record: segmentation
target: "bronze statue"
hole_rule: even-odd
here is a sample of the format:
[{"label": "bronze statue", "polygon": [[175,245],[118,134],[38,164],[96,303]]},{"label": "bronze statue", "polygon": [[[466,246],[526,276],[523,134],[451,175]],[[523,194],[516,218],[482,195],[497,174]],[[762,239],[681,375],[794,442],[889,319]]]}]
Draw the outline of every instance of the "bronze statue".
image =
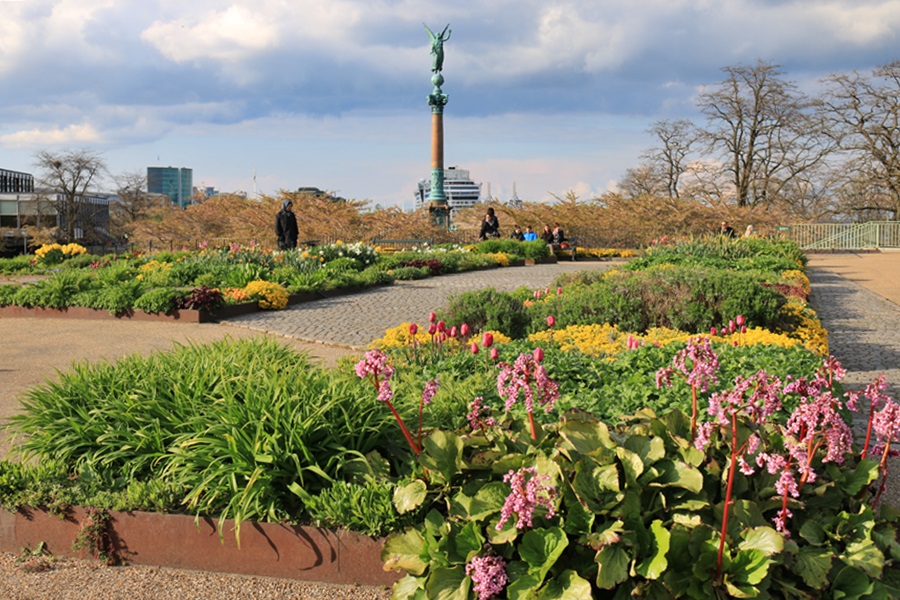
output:
[{"label": "bronze statue", "polygon": [[449,23],[443,30],[440,35],[436,35],[427,25],[423,23],[424,26],[429,35],[431,42],[431,53],[433,56],[432,72],[439,73],[442,69],[444,56],[443,43],[449,39],[452,31],[449,31]]}]

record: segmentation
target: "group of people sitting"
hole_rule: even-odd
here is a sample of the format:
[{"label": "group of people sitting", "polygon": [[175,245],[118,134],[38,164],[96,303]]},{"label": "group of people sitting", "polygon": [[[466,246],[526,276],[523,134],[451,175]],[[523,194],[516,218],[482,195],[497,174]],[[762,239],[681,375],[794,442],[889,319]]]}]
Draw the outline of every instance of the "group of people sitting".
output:
[{"label": "group of people sitting", "polygon": [[[553,228],[551,229],[550,225],[544,225],[543,233],[539,234],[534,231],[530,225],[526,226],[524,231],[516,223],[509,237],[521,241],[534,241],[540,239],[544,240],[547,244],[558,246],[562,244],[566,241],[564,231],[559,223],[555,223]],[[488,208],[482,223],[479,239],[483,241],[490,238],[500,238],[499,223],[493,208]]]}]

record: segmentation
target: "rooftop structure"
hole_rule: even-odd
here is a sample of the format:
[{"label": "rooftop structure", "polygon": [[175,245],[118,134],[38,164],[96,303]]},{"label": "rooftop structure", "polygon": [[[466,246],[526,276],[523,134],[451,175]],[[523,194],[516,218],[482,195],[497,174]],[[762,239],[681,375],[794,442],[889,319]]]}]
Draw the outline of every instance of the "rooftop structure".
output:
[{"label": "rooftop structure", "polygon": [[[481,202],[481,184],[471,180],[469,170],[452,166],[443,170],[444,190],[450,209],[469,208]],[[431,179],[421,179],[418,184],[415,201],[415,208],[418,209],[428,205],[431,188]]]}]

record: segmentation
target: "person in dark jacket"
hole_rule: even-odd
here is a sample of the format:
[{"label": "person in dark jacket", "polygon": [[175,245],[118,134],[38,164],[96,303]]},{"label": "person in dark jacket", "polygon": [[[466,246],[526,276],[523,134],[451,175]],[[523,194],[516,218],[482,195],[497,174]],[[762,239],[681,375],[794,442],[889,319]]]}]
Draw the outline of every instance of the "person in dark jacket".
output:
[{"label": "person in dark jacket", "polygon": [[293,206],[291,200],[285,199],[282,204],[282,209],[276,214],[275,231],[278,242],[278,249],[285,250],[296,248],[298,237],[298,227],[296,217],[293,211]]},{"label": "person in dark jacket", "polygon": [[489,207],[483,221],[482,222],[479,236],[479,240],[483,241],[489,238],[496,238],[500,237],[499,226],[499,222],[493,207]]}]

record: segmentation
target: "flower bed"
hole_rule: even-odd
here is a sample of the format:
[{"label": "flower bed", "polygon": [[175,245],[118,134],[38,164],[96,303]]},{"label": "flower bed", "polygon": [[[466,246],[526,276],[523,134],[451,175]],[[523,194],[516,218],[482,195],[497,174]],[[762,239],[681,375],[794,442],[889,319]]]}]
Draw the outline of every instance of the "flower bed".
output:
[{"label": "flower bed", "polygon": [[[407,573],[395,586],[396,597],[546,596],[653,595],[660,597],[878,595],[895,598],[900,591],[896,547],[897,514],[878,507],[889,452],[900,431],[900,412],[881,378],[861,394],[843,396],[840,364],[828,357],[824,330],[801,299],[761,285],[760,281],[804,288],[796,247],[717,241],[653,252],[620,272],[576,275],[545,290],[462,294],[426,324],[407,323],[380,340],[355,369],[318,370],[274,342],[256,340],[222,343],[76,371],[30,393],[14,423],[22,436],[18,447],[35,465],[0,463],[0,500],[6,506],[72,505],[164,510],[218,516],[218,535],[237,538],[261,520],[351,527],[377,537],[391,530],[382,554],[387,568]],[[863,397],[873,407],[866,442],[851,440],[847,424]]]}]

